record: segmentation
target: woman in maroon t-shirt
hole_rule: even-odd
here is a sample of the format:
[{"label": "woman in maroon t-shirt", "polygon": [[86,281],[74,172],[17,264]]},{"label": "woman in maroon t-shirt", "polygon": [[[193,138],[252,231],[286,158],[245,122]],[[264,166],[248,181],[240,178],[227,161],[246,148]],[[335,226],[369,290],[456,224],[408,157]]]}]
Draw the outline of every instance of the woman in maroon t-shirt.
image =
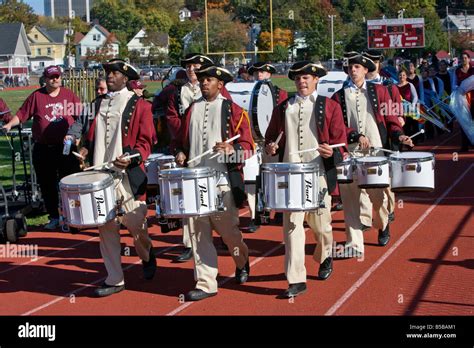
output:
[{"label": "woman in maroon t-shirt", "polygon": [[416,109],[418,101],[418,96],[415,88],[412,83],[407,81],[407,75],[406,71],[402,69],[398,75],[399,82],[397,86],[401,95],[402,99],[409,103],[404,103],[404,114],[407,118],[403,127],[406,135],[412,135],[416,133],[419,129],[419,125],[417,121],[413,118],[416,114]]},{"label": "woman in maroon t-shirt", "polygon": [[61,87],[61,69],[56,66],[50,66],[44,69],[45,86],[33,92],[25,101],[16,114],[3,128],[8,131],[12,128],[33,118],[32,135],[35,143],[33,150],[33,163],[50,221],[44,228],[52,230],[59,228],[59,210],[58,183],[62,177],[79,171],[79,163],[72,154],[63,155],[63,141],[69,127],[81,112],[81,104],[79,99],[71,90]]},{"label": "woman in maroon t-shirt", "polygon": [[[459,86],[461,83],[463,81],[474,74],[474,68],[471,64],[471,57],[467,52],[463,52],[461,57],[462,59],[462,63],[455,71],[455,86]],[[469,150],[469,146],[471,146],[474,144],[471,144],[463,129],[461,127],[461,135],[462,139],[461,143],[462,143],[460,152],[466,152]],[[466,95],[467,102],[470,107],[471,117],[474,117],[474,91],[469,91]]]}]

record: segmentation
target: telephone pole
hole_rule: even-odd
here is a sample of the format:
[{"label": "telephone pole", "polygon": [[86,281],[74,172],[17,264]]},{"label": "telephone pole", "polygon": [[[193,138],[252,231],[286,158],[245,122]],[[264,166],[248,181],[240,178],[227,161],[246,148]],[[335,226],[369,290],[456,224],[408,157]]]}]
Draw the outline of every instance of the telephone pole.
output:
[{"label": "telephone pole", "polygon": [[331,70],[334,70],[334,17],[336,17],[336,15],[329,15],[328,17],[330,18],[331,22]]}]

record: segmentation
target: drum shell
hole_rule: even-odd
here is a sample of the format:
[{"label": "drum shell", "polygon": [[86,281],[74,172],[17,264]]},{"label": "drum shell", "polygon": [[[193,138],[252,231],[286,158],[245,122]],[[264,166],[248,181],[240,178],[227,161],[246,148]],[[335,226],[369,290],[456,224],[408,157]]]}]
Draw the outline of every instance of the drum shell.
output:
[{"label": "drum shell", "polygon": [[199,168],[179,168],[164,170],[160,172],[159,178],[161,215],[167,218],[183,218],[209,215],[217,212],[217,202],[216,175],[215,171],[205,167]]},{"label": "drum shell", "polygon": [[[435,180],[434,170],[435,166],[435,159],[433,153],[420,153],[420,158],[406,158],[403,153],[399,155],[391,155],[390,157],[392,176],[391,186],[393,192],[430,192],[434,190]],[[412,156],[417,154],[411,153]]]},{"label": "drum shell", "polygon": [[148,158],[145,164],[145,168],[147,176],[147,185],[158,185],[159,181],[158,176],[160,169],[169,169],[166,167],[173,168],[176,166],[174,156],[168,156],[161,154],[151,154]]},{"label": "drum shell", "polygon": [[385,188],[390,186],[390,167],[388,159],[384,157],[363,157],[355,160],[356,168],[356,172],[358,183],[359,188],[369,189],[374,188]]},{"label": "drum shell", "polygon": [[62,179],[59,186],[60,188],[63,211],[63,213],[69,226],[81,228],[97,227],[103,225],[112,220],[116,217],[116,199],[113,175],[107,174],[106,179],[101,181],[99,185],[89,184],[83,184],[73,185],[65,183],[69,177],[93,173],[93,172],[87,173],[79,173],[73,174]]},{"label": "drum shell", "polygon": [[354,180],[355,162],[353,159],[348,159],[343,161],[336,166],[337,180],[338,184],[348,184],[353,182]]},{"label": "drum shell", "polygon": [[318,167],[316,164],[302,163],[271,163],[262,165],[262,185],[264,193],[264,209],[284,212],[316,210],[319,206],[319,182]]}]

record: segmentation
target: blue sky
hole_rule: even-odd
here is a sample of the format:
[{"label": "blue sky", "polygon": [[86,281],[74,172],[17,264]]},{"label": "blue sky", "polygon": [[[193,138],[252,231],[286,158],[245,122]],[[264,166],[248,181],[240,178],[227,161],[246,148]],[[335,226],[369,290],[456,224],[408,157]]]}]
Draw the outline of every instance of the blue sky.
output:
[{"label": "blue sky", "polygon": [[44,14],[44,0],[25,0],[22,2],[24,2],[30,5],[34,9],[37,14]]}]

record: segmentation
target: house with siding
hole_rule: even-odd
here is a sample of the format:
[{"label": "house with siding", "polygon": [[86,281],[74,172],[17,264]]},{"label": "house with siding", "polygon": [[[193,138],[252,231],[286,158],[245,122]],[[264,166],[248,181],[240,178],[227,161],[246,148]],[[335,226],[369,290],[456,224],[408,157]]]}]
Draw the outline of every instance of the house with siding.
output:
[{"label": "house with siding", "polygon": [[23,23],[0,23],[0,72],[6,75],[12,75],[10,76],[28,74],[28,67],[29,63],[28,59],[31,55],[31,52],[26,32]]},{"label": "house with siding", "polygon": [[31,70],[34,71],[39,70],[50,65],[59,65],[64,64],[66,54],[67,42],[67,31],[64,29],[49,30],[35,25],[28,34],[28,37],[31,50],[30,65]]},{"label": "house with siding", "polygon": [[84,62],[88,60],[87,57],[96,53],[103,49],[105,45],[108,45],[108,50],[110,54],[109,58],[113,58],[118,57],[119,53],[119,42],[113,33],[111,33],[106,29],[102,26],[98,24],[94,24],[89,31],[82,38],[78,38],[78,40],[75,44],[76,52],[76,67],[84,67]]}]

